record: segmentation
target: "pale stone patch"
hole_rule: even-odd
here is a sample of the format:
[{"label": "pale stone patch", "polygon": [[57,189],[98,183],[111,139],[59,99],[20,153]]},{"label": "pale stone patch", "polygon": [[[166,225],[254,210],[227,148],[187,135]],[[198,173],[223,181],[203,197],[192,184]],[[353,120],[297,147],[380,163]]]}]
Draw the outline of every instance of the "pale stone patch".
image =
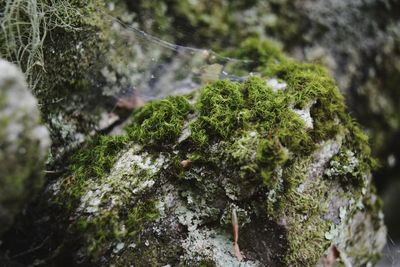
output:
[{"label": "pale stone patch", "polygon": [[76,213],[84,213],[94,215],[101,213],[102,210],[110,210],[114,207],[123,205],[131,196],[151,187],[155,185],[155,180],[150,178],[161,170],[166,160],[164,154],[159,154],[157,158],[153,158],[146,152],[141,152],[141,146],[135,145],[125,152],[121,154],[111,170],[109,175],[105,179],[93,180],[88,181],[89,185],[86,193],[81,198],[81,202]]},{"label": "pale stone patch", "polygon": [[269,87],[275,92],[281,90],[285,90],[287,86],[288,85],[284,82],[279,82],[278,79],[274,78],[270,78],[272,79],[267,80],[267,82],[266,82]]}]

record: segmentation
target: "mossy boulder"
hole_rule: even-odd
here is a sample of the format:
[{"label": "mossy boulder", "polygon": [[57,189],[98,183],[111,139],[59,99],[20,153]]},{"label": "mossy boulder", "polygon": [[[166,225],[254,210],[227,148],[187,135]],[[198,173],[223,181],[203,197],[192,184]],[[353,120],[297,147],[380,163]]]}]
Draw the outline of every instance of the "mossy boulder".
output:
[{"label": "mossy boulder", "polygon": [[[398,1],[391,0],[351,1],[299,0],[237,1],[220,0],[211,2],[204,0],[192,1],[186,0],[144,1],[126,1],[131,10],[135,13],[142,28],[149,32],[179,44],[210,48],[224,52],[230,47],[237,48],[238,43],[248,37],[271,37],[280,42],[285,51],[300,60],[322,63],[331,70],[340,90],[346,95],[346,102],[353,115],[368,132],[371,137],[371,145],[383,168],[377,173],[379,189],[383,190],[390,187],[392,179],[398,180],[400,171],[399,158],[399,147],[396,142],[400,135],[399,104],[400,50],[400,5]],[[392,211],[388,207],[387,212]]]},{"label": "mossy boulder", "polygon": [[[343,99],[327,71],[319,65],[302,64],[287,58],[276,49],[276,53],[264,56],[260,76],[251,76],[241,83],[223,80],[208,85],[188,96],[176,96],[149,103],[135,112],[125,134],[118,136],[98,136],[73,156],[70,171],[50,184],[38,208],[47,211],[46,219],[37,218],[35,239],[47,240],[36,253],[23,258],[25,263],[40,262],[44,265],[87,266],[235,266],[322,266],[331,260],[346,266],[361,266],[376,262],[385,243],[386,230],[382,220],[381,203],[371,182],[371,169],[375,164],[371,156],[366,137],[347,113]],[[6,242],[5,246],[13,253],[23,250],[23,245],[14,246]],[[243,261],[232,243],[237,237]],[[261,47],[274,50],[274,45],[260,43]],[[232,233],[233,226],[239,228],[238,236]]]},{"label": "mossy boulder", "polygon": [[48,130],[42,124],[36,100],[29,91],[22,72],[14,65],[4,60],[0,59],[0,236],[9,228],[13,221],[16,214],[20,212],[39,190],[43,184],[44,168],[44,163],[47,156],[50,143]]}]

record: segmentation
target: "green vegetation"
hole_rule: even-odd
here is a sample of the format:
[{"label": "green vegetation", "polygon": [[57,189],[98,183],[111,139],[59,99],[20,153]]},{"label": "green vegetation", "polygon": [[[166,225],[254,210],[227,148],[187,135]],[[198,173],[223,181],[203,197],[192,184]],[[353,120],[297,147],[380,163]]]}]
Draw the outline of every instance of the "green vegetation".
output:
[{"label": "green vegetation", "polygon": [[135,112],[132,118],[133,124],[127,128],[128,136],[134,141],[145,145],[156,144],[172,144],[180,134],[186,117],[191,110],[192,109],[186,97],[180,96],[175,97],[167,97],[166,99],[149,103],[144,107]]},{"label": "green vegetation", "polygon": [[[127,206],[123,211],[115,212],[105,212],[98,216],[89,220],[86,218],[78,219],[73,225],[72,231],[78,231],[84,235],[86,244],[86,253],[95,259],[101,257],[109,248],[110,250],[109,244],[114,244],[119,242],[126,237],[132,242],[136,244],[142,244],[140,238],[147,224],[156,220],[159,218],[159,213],[156,207],[156,201],[148,200],[145,202],[138,202],[129,210]],[[121,224],[126,227],[121,228]]]}]

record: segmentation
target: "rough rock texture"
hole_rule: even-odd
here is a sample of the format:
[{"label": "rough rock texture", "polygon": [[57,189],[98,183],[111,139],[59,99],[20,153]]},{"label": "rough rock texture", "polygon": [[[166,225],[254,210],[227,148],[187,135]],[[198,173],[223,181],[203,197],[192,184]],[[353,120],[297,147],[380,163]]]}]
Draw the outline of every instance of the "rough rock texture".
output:
[{"label": "rough rock texture", "polygon": [[[16,230],[25,228],[22,223],[9,238],[19,237],[17,242],[5,238],[5,248],[12,256],[34,247],[36,252],[20,257],[21,262],[28,264],[34,262],[48,266],[240,266],[314,266],[332,260],[345,266],[364,266],[376,261],[385,242],[386,231],[382,221],[381,205],[371,181],[370,169],[374,165],[366,138],[346,112],[342,97],[325,69],[317,65],[302,64],[284,57],[273,44],[251,41],[242,51],[253,55],[260,53],[263,62],[258,67],[260,77],[253,76],[242,82],[218,81],[189,96],[176,96],[149,103],[135,113],[123,136],[98,136],[75,154],[69,172],[50,183],[42,199],[31,214],[33,224],[29,233],[21,233]],[[236,216],[239,229],[239,246],[245,258],[241,264],[234,255],[232,226]]]},{"label": "rough rock texture", "polygon": [[42,125],[36,99],[32,95],[28,90],[24,77],[20,70],[14,65],[4,60],[0,59],[0,235],[6,231],[13,221],[15,216],[43,185],[44,163],[46,159],[50,143],[49,136],[47,129]]}]

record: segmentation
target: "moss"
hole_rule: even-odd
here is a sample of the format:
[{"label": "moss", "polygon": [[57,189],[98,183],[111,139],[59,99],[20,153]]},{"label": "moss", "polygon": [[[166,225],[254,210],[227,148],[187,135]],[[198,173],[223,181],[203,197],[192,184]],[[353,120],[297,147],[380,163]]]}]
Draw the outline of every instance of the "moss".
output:
[{"label": "moss", "polygon": [[[80,150],[75,153],[72,158],[69,177],[63,180],[61,192],[67,193],[57,195],[57,201],[72,208],[84,193],[88,179],[99,179],[107,175],[117,159],[118,153],[131,142],[140,143],[149,146],[159,144],[169,145],[177,138],[182,129],[184,120],[191,108],[186,97],[179,97],[170,97],[163,100],[150,103],[143,108],[136,111],[133,115],[133,123],[127,127],[127,134],[120,136],[109,136],[99,135],[93,138]],[[68,199],[66,203],[63,202]]]},{"label": "moss", "polygon": [[[200,96],[197,102],[196,108],[199,112],[199,118],[196,123],[192,128],[192,132],[201,131],[197,128],[201,128],[205,131],[209,130],[221,137],[227,137],[232,131],[234,129],[241,126],[246,115],[243,109],[244,101],[239,84],[227,81],[219,81],[209,86],[207,86],[201,89]],[[195,134],[196,135],[202,135],[200,134]]]},{"label": "moss", "polygon": [[80,233],[84,238],[85,253],[90,257],[97,258],[104,254],[109,248],[110,241],[118,241],[123,235],[123,233],[119,227],[120,219],[115,214],[111,213],[106,213],[91,219],[82,218],[73,223],[70,229],[71,232],[76,233]]},{"label": "moss", "polygon": [[[300,63],[285,57],[274,44],[254,39],[250,39],[242,44],[242,50],[236,53],[254,62],[254,70],[259,72],[268,77],[275,77],[287,83],[286,90],[274,92],[265,85],[265,81],[254,77],[245,82],[243,94],[247,97],[252,115],[252,120],[261,126],[263,130],[269,133],[259,146],[257,156],[262,175],[267,186],[270,190],[268,194],[267,208],[269,216],[278,216],[284,214],[288,220],[289,252],[286,258],[286,265],[309,265],[318,261],[321,254],[329,246],[329,242],[325,239],[325,234],[329,229],[329,223],[321,223],[320,216],[325,210],[323,200],[327,185],[325,181],[315,181],[310,185],[311,189],[306,194],[297,192],[299,185],[304,181],[309,165],[307,156],[316,149],[321,141],[333,139],[338,135],[346,136],[342,149],[353,149],[351,158],[338,154],[332,160],[338,159],[342,167],[346,165],[346,170],[338,170],[337,178],[344,186],[351,185],[355,196],[361,196],[364,180],[364,175],[375,165],[370,153],[367,137],[360,130],[358,126],[347,114],[343,99],[333,80],[323,66]],[[306,129],[303,120],[289,108],[304,109],[310,106],[310,114],[313,120],[313,129]],[[278,167],[283,167],[283,181],[279,180],[279,175],[273,172]],[[302,160],[292,158],[285,149],[298,155],[304,155]],[[356,168],[349,170],[350,159],[358,163]],[[308,229],[306,234],[303,229]]]},{"label": "moss", "polygon": [[[305,44],[310,36],[310,18],[302,14],[293,2],[288,0],[274,1],[264,1],[254,0],[248,1],[230,0],[216,0],[211,3],[205,0],[193,1],[188,0],[150,1],[141,0],[134,2],[124,0],[130,8],[137,15],[139,24],[145,31],[173,42],[185,45],[194,45],[200,47],[209,47],[216,50],[224,50],[228,47],[232,47],[249,37],[259,38],[267,34],[281,40],[290,48],[295,44]],[[319,34],[323,30],[317,25],[313,25],[316,32],[312,32],[312,36]],[[193,33],[188,37],[187,32]],[[308,35],[304,36],[305,31]]]},{"label": "moss", "polygon": [[70,174],[68,178],[63,180],[61,190],[62,194],[58,195],[56,199],[59,204],[64,205],[68,208],[68,210],[72,208],[84,193],[86,182],[90,179],[94,179],[103,177],[108,173],[115,162],[117,154],[127,145],[128,141],[127,136],[104,136],[100,135],[92,139],[84,148],[73,155],[70,170]]},{"label": "moss", "polygon": [[291,265],[312,266],[316,264],[323,253],[329,247],[330,241],[325,239],[325,234],[329,229],[329,222],[321,220],[321,215],[326,212],[325,196],[324,195],[327,191],[327,185],[321,180],[312,181],[308,188],[307,192],[298,192],[298,188],[305,180],[311,159],[306,158],[304,159],[295,161],[290,167],[285,169],[283,176],[288,177],[285,188],[285,192],[275,205],[277,208],[273,214],[285,214],[288,219],[288,239],[289,251],[286,257],[286,264]]},{"label": "moss", "polygon": [[258,164],[262,169],[261,175],[262,175],[265,184],[271,188],[270,180],[271,174],[277,167],[283,166],[289,157],[288,150],[284,148],[276,138],[275,139],[262,141],[257,150],[257,160]]},{"label": "moss", "polygon": [[[149,200],[144,203],[136,204],[133,208],[129,213],[127,217],[126,223],[126,227],[128,235],[131,236],[136,237],[144,230],[146,223],[157,220],[160,217],[159,212],[156,206],[156,201],[152,200]],[[135,240],[136,244],[140,240]]]},{"label": "moss", "polygon": [[0,42],[4,43],[0,49],[0,55],[10,61],[17,63],[25,73],[28,78],[29,85],[39,102],[44,121],[50,128],[52,140],[52,150],[54,158],[58,159],[62,153],[81,142],[83,137],[91,135],[96,127],[101,113],[115,102],[106,95],[105,88],[107,83],[101,72],[103,68],[110,67],[116,60],[110,52],[115,44],[115,33],[111,29],[111,21],[104,14],[103,10],[105,5],[103,0],[65,1],[47,1],[43,0],[33,1],[9,0],[0,5],[0,12],[5,15],[2,26],[4,33],[0,38]]},{"label": "moss", "polygon": [[180,134],[186,117],[191,110],[187,97],[177,96],[179,97],[171,97],[158,101],[152,102],[136,112],[133,116],[133,124],[126,128],[127,130],[129,138],[139,143],[147,145],[154,144],[163,144],[165,145],[173,143]]},{"label": "moss", "polygon": [[260,41],[260,38],[252,37],[246,39],[240,44],[240,48],[233,51],[231,55],[240,58],[245,59],[249,59],[253,62],[250,67],[255,68],[260,67],[258,66],[268,67],[270,63],[276,62],[286,58],[282,52],[282,51],[278,44],[271,41]]},{"label": "moss", "polygon": [[126,213],[121,211],[119,213],[111,212],[107,212],[93,218],[83,218],[78,220],[72,224],[70,231],[82,234],[85,238],[86,253],[94,260],[102,256],[106,250],[110,250],[110,244],[114,244],[123,240],[130,243],[134,242],[137,246],[142,243],[140,238],[147,224],[156,220],[159,218],[159,212],[156,206],[156,201],[151,200],[137,202],[130,211],[129,209],[127,216],[123,213]]}]

